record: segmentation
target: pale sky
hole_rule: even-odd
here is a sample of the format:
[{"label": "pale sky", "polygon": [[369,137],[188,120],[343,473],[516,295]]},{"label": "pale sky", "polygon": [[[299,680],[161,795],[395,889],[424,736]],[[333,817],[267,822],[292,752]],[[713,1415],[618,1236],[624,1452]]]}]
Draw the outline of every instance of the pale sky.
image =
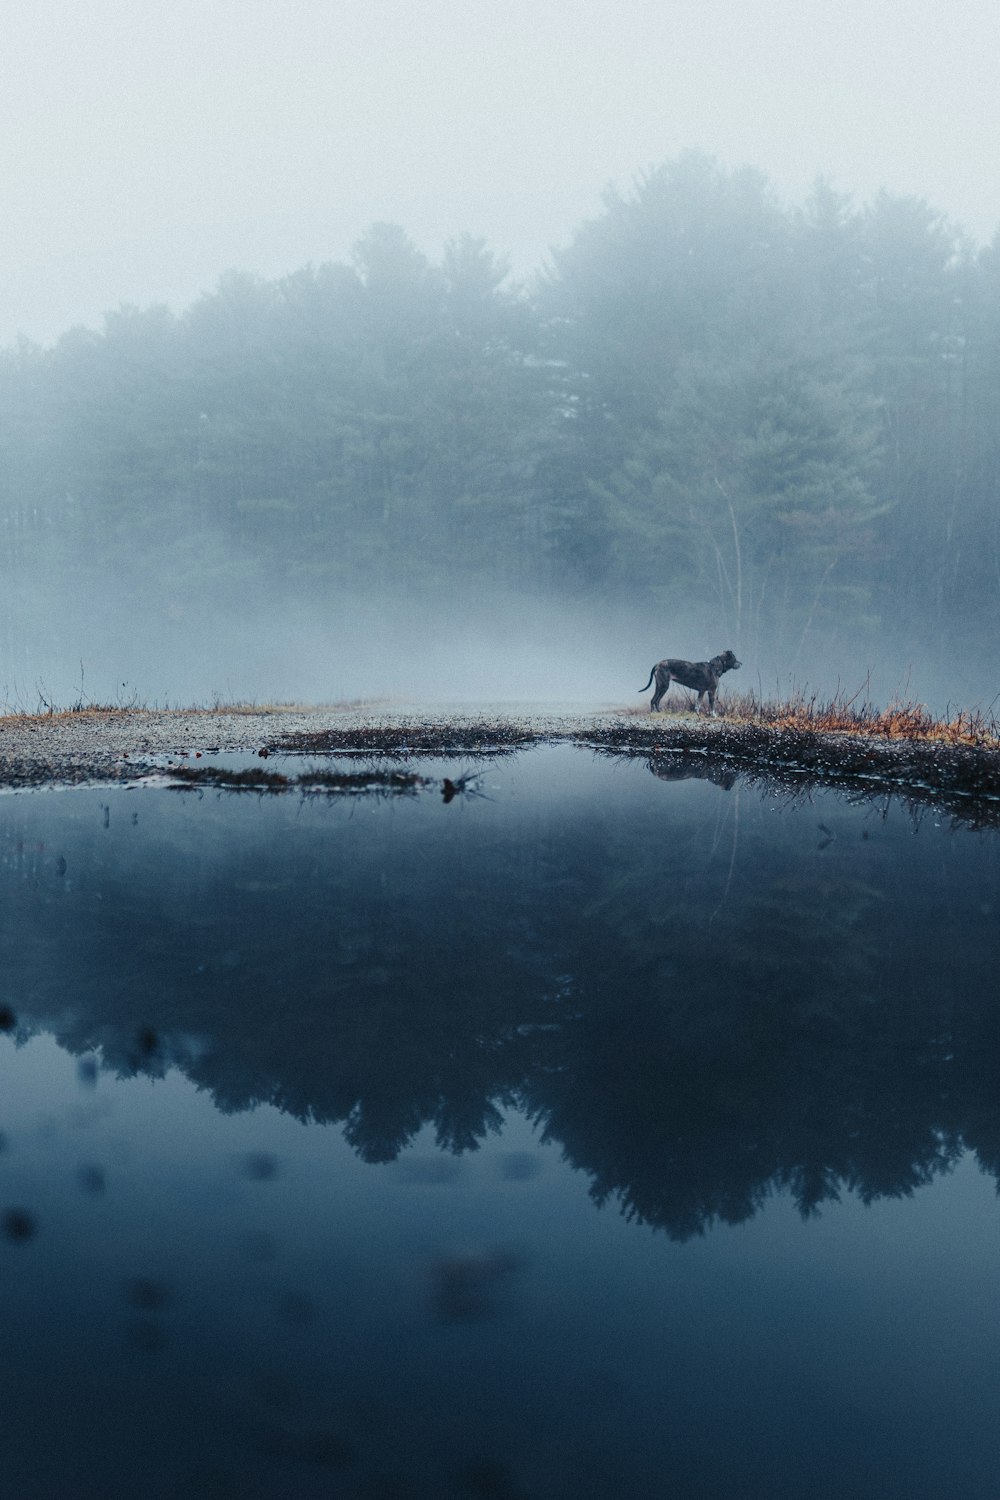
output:
[{"label": "pale sky", "polygon": [[23,335],[45,343],[76,322],[100,327],[102,312],[121,303],[168,303],[179,312],[232,267],[274,277],[308,262],[348,258],[352,244],[377,220],[397,222],[434,258],[448,238],[466,231],[483,236],[526,278],[599,207],[607,183],[626,189],[647,167],[696,147],[731,167],[748,163],[765,170],[786,200],[800,201],[820,173],[862,203],[880,189],[922,196],[984,242],[1000,225],[1000,0],[158,0],[2,0],[0,22],[0,344]]}]

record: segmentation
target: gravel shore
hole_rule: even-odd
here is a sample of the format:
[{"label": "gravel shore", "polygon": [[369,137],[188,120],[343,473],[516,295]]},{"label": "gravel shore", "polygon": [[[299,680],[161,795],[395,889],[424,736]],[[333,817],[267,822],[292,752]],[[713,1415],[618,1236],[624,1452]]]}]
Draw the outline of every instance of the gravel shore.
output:
[{"label": "gravel shore", "polygon": [[386,736],[417,742],[420,736],[451,739],[457,749],[473,748],[468,734],[495,725],[499,745],[531,740],[585,738],[592,728],[636,723],[635,718],[615,710],[576,705],[479,705],[391,706],[201,710],[91,709],[34,716],[20,715],[0,718],[0,789],[137,781],[162,772],[168,760],[209,755],[214,752],[277,753],[296,746],[292,742],[330,734],[342,751],[385,753]]}]

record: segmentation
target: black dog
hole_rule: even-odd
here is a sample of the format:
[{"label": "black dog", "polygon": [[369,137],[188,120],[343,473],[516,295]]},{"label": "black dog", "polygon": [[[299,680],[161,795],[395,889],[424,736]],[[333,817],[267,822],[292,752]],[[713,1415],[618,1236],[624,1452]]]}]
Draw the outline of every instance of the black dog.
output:
[{"label": "black dog", "polygon": [[706,662],[693,662],[677,659],[666,659],[653,666],[649,680],[639,692],[646,692],[655,677],[656,690],[651,702],[651,712],[658,711],[662,699],[669,687],[672,680],[697,692],[696,708],[700,708],[702,697],[707,695],[710,713],[715,713],[715,698],[720,678],[725,672],[736,669],[742,665],[730,649]]}]

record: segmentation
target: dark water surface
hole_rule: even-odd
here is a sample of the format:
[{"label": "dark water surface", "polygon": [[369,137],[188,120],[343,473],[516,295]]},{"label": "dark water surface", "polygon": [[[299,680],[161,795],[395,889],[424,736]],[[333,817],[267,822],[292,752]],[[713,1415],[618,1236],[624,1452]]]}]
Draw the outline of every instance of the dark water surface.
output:
[{"label": "dark water surface", "polygon": [[21,1497],[578,1497],[995,1497],[1000,1491],[1000,1026],[997,986],[1000,850],[995,833],[959,830],[829,792],[800,803],[731,781],[656,779],[643,761],[610,761],[567,747],[536,750],[482,771],[480,797],[335,800],[163,791],[43,793],[0,800],[0,1137],[1,1495]]}]

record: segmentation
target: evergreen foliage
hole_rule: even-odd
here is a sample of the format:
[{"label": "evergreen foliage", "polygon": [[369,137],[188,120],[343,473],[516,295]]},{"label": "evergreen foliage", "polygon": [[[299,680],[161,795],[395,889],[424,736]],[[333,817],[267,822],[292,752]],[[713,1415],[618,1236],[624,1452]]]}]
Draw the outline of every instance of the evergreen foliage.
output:
[{"label": "evergreen foliage", "polygon": [[530,292],[511,283],[505,263],[471,236],[452,242],[432,265],[395,225],[373,225],[348,264],[311,265],[274,283],[232,272],[184,314],[122,307],[96,332],[74,328],[48,351],[24,343],[0,353],[0,565],[9,595],[31,563],[83,583],[121,556],[136,597],[155,595],[176,607],[207,590],[223,604],[254,587],[435,591],[493,587],[702,612],[710,639],[748,652],[775,632],[799,650],[812,634],[918,621],[957,641],[997,623],[1000,570],[1000,241],[978,253],[924,202],[884,194],[861,210],[820,182],[803,208],[781,205],[763,175],[689,154],[647,173],[628,194],[612,193]]}]

